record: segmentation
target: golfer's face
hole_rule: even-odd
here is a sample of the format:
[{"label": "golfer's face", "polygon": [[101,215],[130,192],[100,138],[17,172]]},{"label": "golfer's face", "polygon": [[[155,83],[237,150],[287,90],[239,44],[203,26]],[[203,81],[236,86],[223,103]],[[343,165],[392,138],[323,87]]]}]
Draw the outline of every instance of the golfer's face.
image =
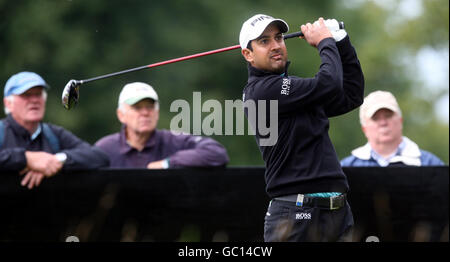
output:
[{"label": "golfer's face", "polygon": [[266,71],[279,73],[283,73],[284,71],[287,60],[287,51],[284,40],[283,36],[279,29],[276,25],[272,24],[265,29],[261,36],[256,39],[252,41],[252,61],[249,62],[256,68]]}]

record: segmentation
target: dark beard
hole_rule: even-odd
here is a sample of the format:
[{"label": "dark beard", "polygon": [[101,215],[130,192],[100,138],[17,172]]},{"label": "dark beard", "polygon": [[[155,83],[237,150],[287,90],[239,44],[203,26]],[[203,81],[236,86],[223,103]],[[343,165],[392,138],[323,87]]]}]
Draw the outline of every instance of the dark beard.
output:
[{"label": "dark beard", "polygon": [[284,66],[279,68],[272,71],[273,73],[280,74],[285,73],[286,67],[286,61],[284,65]]}]

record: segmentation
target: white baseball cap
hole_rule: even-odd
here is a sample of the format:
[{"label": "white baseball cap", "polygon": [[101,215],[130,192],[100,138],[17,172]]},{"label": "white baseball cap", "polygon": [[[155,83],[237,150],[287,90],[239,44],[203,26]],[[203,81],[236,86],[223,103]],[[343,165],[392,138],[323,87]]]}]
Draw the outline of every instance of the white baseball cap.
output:
[{"label": "white baseball cap", "polygon": [[385,108],[390,110],[400,115],[402,115],[401,111],[396,99],[393,94],[387,91],[375,91],[366,96],[363,103],[360,108],[360,121],[362,125],[365,119],[371,118],[379,109]]},{"label": "white baseball cap", "polygon": [[125,103],[129,105],[133,105],[142,100],[143,99],[148,98],[154,100],[156,103],[158,100],[158,96],[155,90],[149,85],[145,83],[139,82],[135,82],[127,84],[126,84],[123,88],[119,96],[119,100],[118,102],[119,108],[121,104]]},{"label": "white baseball cap", "polygon": [[253,40],[259,37],[263,33],[267,26],[273,22],[277,24],[282,33],[286,33],[289,29],[288,24],[281,19],[276,19],[270,16],[262,14],[257,14],[252,17],[243,23],[240,33],[239,40],[240,45],[242,49],[247,48],[248,43]]}]

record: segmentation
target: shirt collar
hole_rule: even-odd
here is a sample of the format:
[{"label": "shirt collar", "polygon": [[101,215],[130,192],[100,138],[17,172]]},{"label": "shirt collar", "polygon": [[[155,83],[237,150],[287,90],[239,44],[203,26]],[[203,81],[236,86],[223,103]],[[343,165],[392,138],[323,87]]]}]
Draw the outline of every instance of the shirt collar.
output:
[{"label": "shirt collar", "polygon": [[[128,143],[126,138],[125,131],[126,126],[124,125],[122,125],[120,133],[120,149],[119,149],[121,154],[125,154],[133,150],[137,150],[135,148],[131,147]],[[157,137],[159,134],[159,132],[155,129],[150,137],[147,141],[145,145],[143,150],[149,148],[154,147],[156,143]]]},{"label": "shirt collar", "polygon": [[36,137],[40,134],[42,129],[41,130],[41,126],[39,123],[38,127],[35,132],[31,135],[31,139],[32,141],[36,139]]},{"label": "shirt collar", "polygon": [[352,151],[352,155],[360,159],[367,160],[374,159],[381,166],[386,166],[391,163],[398,162],[402,162],[408,165],[420,166],[421,162],[420,158],[421,154],[420,150],[417,144],[412,141],[403,135],[402,140],[397,149],[396,153],[385,159],[375,152],[371,147],[369,143],[367,143],[363,146],[356,149]]},{"label": "shirt collar", "polygon": [[397,148],[396,152],[389,156],[385,158],[373,150],[371,148],[371,157],[376,161],[377,161],[380,166],[384,167],[389,165],[392,159],[396,156],[400,156],[404,149],[406,144],[404,140],[402,138],[402,141]]}]

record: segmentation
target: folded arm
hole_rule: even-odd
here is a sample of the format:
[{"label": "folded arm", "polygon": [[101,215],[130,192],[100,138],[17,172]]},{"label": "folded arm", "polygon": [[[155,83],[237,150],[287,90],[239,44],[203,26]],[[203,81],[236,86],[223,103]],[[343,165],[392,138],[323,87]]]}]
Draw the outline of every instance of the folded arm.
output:
[{"label": "folded arm", "polygon": [[[227,164],[229,160],[226,150],[220,143],[210,138],[188,135],[173,136],[174,141],[171,142],[177,144],[178,150],[168,157],[169,166],[170,168],[183,167],[208,167],[223,166]],[[155,168],[155,162],[151,162],[148,167],[151,168]]]}]

